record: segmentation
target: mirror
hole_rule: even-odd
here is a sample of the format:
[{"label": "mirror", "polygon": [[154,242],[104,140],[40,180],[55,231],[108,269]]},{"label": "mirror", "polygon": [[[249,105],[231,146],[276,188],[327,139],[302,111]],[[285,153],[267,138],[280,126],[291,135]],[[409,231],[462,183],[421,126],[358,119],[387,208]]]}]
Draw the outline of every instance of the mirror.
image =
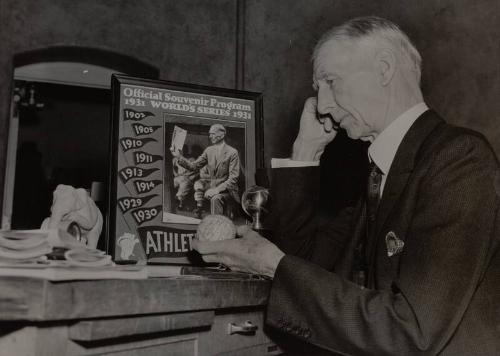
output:
[{"label": "mirror", "polygon": [[[40,62],[17,66],[14,71],[13,92],[12,96],[2,216],[2,229],[28,229],[39,228],[44,218],[50,216],[50,208],[52,201],[52,192],[58,184],[66,184],[87,189],[105,216],[106,206],[109,154],[110,114],[111,105],[110,80],[112,73],[125,73],[138,76],[148,72],[156,78],[158,71],[149,66],[137,66],[137,70],[122,71],[87,63],[56,61],[52,58],[46,62]],[[105,243],[101,237],[98,247],[102,249]],[[99,58],[93,58],[91,62],[96,62]]]},{"label": "mirror", "polygon": [[110,101],[110,91],[106,89],[16,80],[15,85],[16,106],[18,126],[12,204],[11,229],[25,229],[38,228],[43,218],[49,216],[53,190],[60,183],[88,189],[96,201],[104,201],[103,197],[91,191],[92,187],[102,187],[107,179],[107,164],[109,147]]}]

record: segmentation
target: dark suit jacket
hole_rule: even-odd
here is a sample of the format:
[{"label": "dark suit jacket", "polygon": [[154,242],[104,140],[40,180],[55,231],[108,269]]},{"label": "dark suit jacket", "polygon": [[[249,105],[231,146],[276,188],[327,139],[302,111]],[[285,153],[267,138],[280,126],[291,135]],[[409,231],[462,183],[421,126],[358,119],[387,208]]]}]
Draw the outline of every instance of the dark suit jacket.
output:
[{"label": "dark suit jacket", "polygon": [[[400,145],[387,178],[376,221],[375,233],[368,239],[369,272],[367,289],[351,282],[354,250],[366,232],[362,222],[363,203],[326,222],[314,218],[319,188],[317,167],[273,169],[273,190],[278,218],[274,227],[278,232],[275,242],[287,253],[278,266],[271,291],[267,313],[267,322],[271,325],[321,347],[347,355],[500,355],[500,312],[499,199],[500,179],[498,162],[490,146],[479,133],[448,125],[432,111],[427,111],[413,124]],[[405,243],[403,251],[389,258],[385,238],[390,231]]]},{"label": "dark suit jacket", "polygon": [[209,169],[210,188],[219,188],[221,192],[229,192],[235,201],[239,202],[238,183],[240,168],[240,164],[238,152],[236,149],[224,143],[224,146],[219,154],[215,145],[208,146],[200,156],[192,163],[183,157],[179,157],[179,164],[191,170],[199,170],[205,166]]}]

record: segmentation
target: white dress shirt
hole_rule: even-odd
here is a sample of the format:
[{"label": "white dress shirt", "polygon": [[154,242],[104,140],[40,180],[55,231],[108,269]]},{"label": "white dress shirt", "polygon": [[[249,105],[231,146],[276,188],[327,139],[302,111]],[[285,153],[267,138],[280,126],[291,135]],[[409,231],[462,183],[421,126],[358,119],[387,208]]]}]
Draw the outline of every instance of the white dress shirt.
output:
[{"label": "white dress shirt", "polygon": [[407,132],[419,116],[429,109],[423,101],[404,112],[383,130],[369,146],[368,151],[369,159],[374,162],[382,172],[382,177],[380,190],[380,194],[382,195],[387,177],[398,148]]}]

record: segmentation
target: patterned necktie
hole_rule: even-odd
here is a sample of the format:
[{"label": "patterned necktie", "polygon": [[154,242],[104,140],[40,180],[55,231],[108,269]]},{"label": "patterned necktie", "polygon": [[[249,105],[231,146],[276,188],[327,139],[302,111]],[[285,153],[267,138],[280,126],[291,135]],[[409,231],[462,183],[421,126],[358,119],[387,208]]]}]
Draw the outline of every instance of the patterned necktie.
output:
[{"label": "patterned necktie", "polygon": [[369,264],[371,252],[373,248],[373,231],[375,227],[375,223],[378,207],[380,200],[380,192],[382,177],[382,172],[372,160],[369,165],[369,172],[366,189],[366,210],[365,214],[366,232],[365,238],[360,243],[356,250],[356,254],[354,270],[354,282],[362,286],[366,286],[367,270]]},{"label": "patterned necktie", "polygon": [[379,203],[380,199],[380,192],[382,177],[382,173],[376,164],[372,161],[369,166],[369,174],[367,182],[367,226],[369,229],[370,234],[375,221]]}]

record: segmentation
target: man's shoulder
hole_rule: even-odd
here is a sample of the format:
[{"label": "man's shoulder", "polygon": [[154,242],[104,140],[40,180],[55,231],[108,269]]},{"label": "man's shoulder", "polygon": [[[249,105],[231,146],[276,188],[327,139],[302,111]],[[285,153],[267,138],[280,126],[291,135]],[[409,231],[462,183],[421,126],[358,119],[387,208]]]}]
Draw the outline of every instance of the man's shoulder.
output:
[{"label": "man's shoulder", "polygon": [[443,142],[444,146],[472,146],[489,150],[493,151],[491,145],[486,137],[481,133],[472,129],[447,123],[445,123],[442,127],[440,134],[440,141]]},{"label": "man's shoulder", "polygon": [[450,124],[445,121],[441,116],[431,109],[422,114],[411,127],[403,139],[390,169],[403,170],[409,169],[417,164],[424,162],[428,165],[434,162],[449,162],[453,160],[458,160],[462,156],[473,156],[481,160],[485,159],[494,165],[496,160],[496,156],[491,146],[485,137],[480,133],[471,129]]},{"label": "man's shoulder", "polygon": [[460,155],[473,154],[483,156],[489,156],[496,161],[496,155],[491,145],[487,139],[482,133],[466,127],[450,124],[443,120],[427,138],[423,144],[424,152],[426,151],[435,157],[443,154],[447,156],[450,155],[456,156]]},{"label": "man's shoulder", "polygon": [[237,149],[235,149],[235,148],[231,146],[226,143],[225,146],[226,153],[227,152],[231,154],[238,153]]},{"label": "man's shoulder", "polygon": [[451,136],[470,135],[477,138],[482,140],[486,140],[484,136],[479,132],[469,128],[452,124],[450,124],[446,118],[435,110],[430,108],[419,117],[416,121],[425,121],[425,125],[433,126],[437,128],[436,133],[440,133]]},{"label": "man's shoulder", "polygon": [[470,136],[478,138],[476,139],[487,141],[484,135],[481,133],[475,130],[462,126],[451,124],[447,122],[445,122],[443,126],[443,133],[450,136]]},{"label": "man's shoulder", "polygon": [[414,125],[420,129],[416,129],[417,135],[423,133],[426,138],[424,142],[424,146],[435,145],[449,146],[463,143],[476,144],[482,146],[490,147],[489,142],[483,134],[479,132],[469,128],[448,123],[443,117],[434,110],[430,109],[420,116]]},{"label": "man's shoulder", "polygon": [[216,148],[215,145],[211,145],[209,146],[208,146],[205,148],[203,153],[206,154],[210,153],[215,152]]}]

